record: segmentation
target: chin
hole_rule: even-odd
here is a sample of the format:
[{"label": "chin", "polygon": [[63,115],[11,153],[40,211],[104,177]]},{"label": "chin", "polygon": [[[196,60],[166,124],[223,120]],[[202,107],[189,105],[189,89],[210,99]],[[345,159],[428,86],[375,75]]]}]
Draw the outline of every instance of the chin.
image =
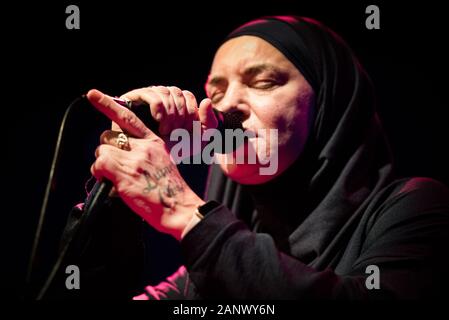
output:
[{"label": "chin", "polygon": [[[216,154],[216,160],[227,177],[241,184],[251,185],[262,184],[267,182],[273,179],[281,173],[278,167],[278,151],[273,154],[269,153],[262,156],[254,152],[256,144],[257,138],[255,139],[250,139],[241,146],[235,151],[229,154]],[[258,160],[271,158],[276,157],[274,169],[269,172],[266,171],[267,167],[267,162],[262,163]],[[238,155],[240,155],[240,159],[244,161],[238,161]],[[252,157],[248,155],[252,152]],[[270,168],[272,163],[268,163]],[[250,162],[249,159],[253,159]]]}]

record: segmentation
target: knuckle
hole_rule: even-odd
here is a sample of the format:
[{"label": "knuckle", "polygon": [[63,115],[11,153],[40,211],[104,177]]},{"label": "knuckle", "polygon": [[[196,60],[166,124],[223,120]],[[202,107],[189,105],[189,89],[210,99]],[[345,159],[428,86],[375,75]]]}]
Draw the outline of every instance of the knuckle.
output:
[{"label": "knuckle", "polygon": [[133,164],[132,165],[132,170],[133,174],[139,175],[138,174],[139,172],[144,169],[147,165],[147,161],[141,158],[136,160],[135,160]]},{"label": "knuckle", "polygon": [[105,130],[105,132],[104,130],[100,136],[100,143],[107,143],[109,142],[111,138],[112,132],[111,130]]},{"label": "knuckle", "polygon": [[156,97],[153,98],[155,99],[152,99],[150,106],[152,108],[160,109],[164,108],[164,103],[162,99],[158,96]]},{"label": "knuckle", "polygon": [[152,143],[148,143],[144,145],[142,150],[144,154],[144,157],[149,158],[151,158],[152,153],[154,152],[154,148]]},{"label": "knuckle", "polygon": [[96,148],[95,153],[96,157],[98,158],[102,156],[106,153],[107,149],[105,146],[105,145],[102,144],[100,145]]},{"label": "knuckle", "polygon": [[182,92],[185,97],[189,99],[195,99],[195,97],[192,92],[191,92],[187,90],[183,90]]},{"label": "knuckle", "polygon": [[132,99],[133,96],[137,96],[141,94],[145,89],[146,88],[137,88],[139,89],[134,89],[130,91],[129,91],[119,97],[122,99]]},{"label": "knuckle", "polygon": [[135,95],[139,92],[135,92],[137,91],[135,90],[128,92],[118,97],[121,99],[127,99],[131,100],[132,99],[132,95]]},{"label": "knuckle", "polygon": [[90,171],[93,176],[95,176],[96,171],[95,164],[96,163],[93,163],[90,168]]},{"label": "knuckle", "polygon": [[198,111],[197,112],[197,108],[193,107],[188,107],[187,110],[188,115],[192,117],[196,117],[194,116],[196,115]]},{"label": "knuckle", "polygon": [[128,111],[125,109],[121,109],[121,110],[118,114],[118,119],[121,121],[126,121],[126,119],[128,116]]},{"label": "knuckle", "polygon": [[185,107],[185,103],[178,103],[175,105],[176,107],[177,112],[178,110],[178,114],[182,116],[183,114],[184,116],[185,110],[183,109],[187,109]]},{"label": "knuckle", "polygon": [[168,87],[172,90],[173,94],[174,95],[180,98],[183,97],[183,93],[181,89],[175,86],[170,86],[172,87]]},{"label": "knuckle", "polygon": [[170,90],[167,87],[163,86],[156,86],[155,88],[161,93],[165,95],[169,95],[170,94]]},{"label": "knuckle", "polygon": [[101,155],[96,159],[94,166],[96,171],[97,170],[101,170],[105,169],[106,165],[107,159],[105,156]]},{"label": "knuckle", "polygon": [[133,115],[129,110],[126,109],[122,109],[119,115],[119,120],[122,122],[130,125],[135,124],[135,119]]},{"label": "knuckle", "polygon": [[[164,140],[159,137],[158,137],[152,141],[154,142],[154,143],[160,146],[163,146],[164,150],[166,148],[166,144],[165,144]],[[155,148],[151,149],[154,150],[154,149]]]},{"label": "knuckle", "polygon": [[150,93],[146,94],[143,99],[144,103],[146,103],[146,106],[144,107],[149,107],[150,111],[161,110],[159,109],[164,108],[164,104],[163,101],[159,95],[152,92]]},{"label": "knuckle", "polygon": [[136,179],[137,178],[140,176],[140,172],[141,172],[143,167],[138,164],[140,163],[137,162],[133,164],[132,165],[129,169],[128,173],[131,177]]},{"label": "knuckle", "polygon": [[127,195],[129,191],[130,184],[123,180],[121,181],[116,183],[115,187],[117,192],[122,195]]},{"label": "knuckle", "polygon": [[98,146],[97,146],[94,153],[96,158],[98,158],[98,157],[100,154],[100,146],[102,145]]},{"label": "knuckle", "polygon": [[189,112],[193,112],[198,108],[196,98],[190,91],[186,90],[183,91],[184,98],[187,103],[187,106],[189,110]]}]

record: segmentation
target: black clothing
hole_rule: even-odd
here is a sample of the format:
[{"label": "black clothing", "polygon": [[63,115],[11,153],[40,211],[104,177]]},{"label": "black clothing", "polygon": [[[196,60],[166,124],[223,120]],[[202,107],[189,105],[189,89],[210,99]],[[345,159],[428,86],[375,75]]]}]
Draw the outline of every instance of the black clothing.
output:
[{"label": "black clothing", "polygon": [[[274,238],[270,234],[262,232],[253,233],[225,207],[217,209],[191,230],[181,242],[186,259],[186,266],[192,281],[202,297],[213,298],[307,299],[350,299],[395,298],[399,299],[444,297],[448,283],[449,255],[446,247],[449,239],[449,193],[447,188],[433,180],[416,178],[396,181],[378,192],[362,212],[347,219],[331,237],[325,231],[332,222],[326,217],[307,217],[297,229],[289,235],[289,241],[293,243],[290,248],[279,249]],[[365,284],[369,275],[365,269],[370,265],[376,265],[380,271],[380,289],[368,290]],[[302,200],[299,194],[296,199],[284,200],[289,204],[291,212],[296,212],[296,203]],[[185,284],[181,278],[177,283]],[[325,241],[327,246],[320,246]]]}]

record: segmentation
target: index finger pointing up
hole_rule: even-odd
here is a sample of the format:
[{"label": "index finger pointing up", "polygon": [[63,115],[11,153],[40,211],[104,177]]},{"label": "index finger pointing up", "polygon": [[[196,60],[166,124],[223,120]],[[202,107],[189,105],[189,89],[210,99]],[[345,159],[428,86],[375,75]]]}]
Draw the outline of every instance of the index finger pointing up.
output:
[{"label": "index finger pointing up", "polygon": [[146,127],[142,121],[130,110],[116,103],[112,98],[96,89],[92,89],[87,93],[87,97],[91,104],[102,113],[106,115],[109,119],[116,123],[123,131],[137,138],[146,138],[154,134],[150,129]]}]

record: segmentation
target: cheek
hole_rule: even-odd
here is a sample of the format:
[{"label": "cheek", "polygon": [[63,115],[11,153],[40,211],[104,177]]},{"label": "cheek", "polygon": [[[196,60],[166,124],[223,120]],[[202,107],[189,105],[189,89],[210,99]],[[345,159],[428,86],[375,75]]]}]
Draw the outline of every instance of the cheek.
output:
[{"label": "cheek", "polygon": [[[296,92],[300,92],[300,94],[291,95],[285,94],[283,95],[284,99],[282,101],[280,96],[278,102],[276,109],[276,115],[275,117],[276,125],[279,130],[279,136],[285,139],[293,139],[297,143],[302,144],[307,137],[310,125],[310,114],[313,103],[313,93],[309,90],[304,90],[296,89]],[[290,96],[290,99],[284,98]]]},{"label": "cheek", "polygon": [[296,101],[277,101],[271,101],[270,106],[266,105],[263,109],[261,107],[259,112],[255,112],[255,118],[254,122],[256,122],[254,126],[258,129],[278,129],[278,141],[279,145],[284,145],[298,133],[298,128],[301,116],[301,112],[298,110]]},{"label": "cheek", "polygon": [[301,150],[309,133],[310,121],[309,122],[311,108],[313,104],[313,92],[311,88],[308,90],[300,84],[296,84],[293,86],[286,87],[281,90],[276,90],[267,95],[261,96],[255,94],[252,98],[250,121],[247,126],[253,129],[261,129],[274,128],[278,129],[278,146],[285,152],[290,153],[294,151]]},{"label": "cheek", "polygon": [[280,130],[286,128],[286,121],[285,114],[287,107],[286,102],[277,99],[277,95],[271,95],[269,96],[256,96],[251,99],[251,115],[248,121],[248,127],[255,129],[263,129],[276,128]]}]

